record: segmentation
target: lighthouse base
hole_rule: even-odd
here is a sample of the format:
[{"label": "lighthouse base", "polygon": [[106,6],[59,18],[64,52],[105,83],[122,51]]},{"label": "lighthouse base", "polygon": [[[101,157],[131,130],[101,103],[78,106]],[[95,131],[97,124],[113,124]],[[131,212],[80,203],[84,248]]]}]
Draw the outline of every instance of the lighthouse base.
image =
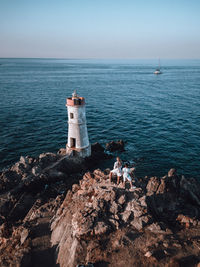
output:
[{"label": "lighthouse base", "polygon": [[88,147],[80,149],[76,148],[72,147],[74,148],[68,146],[67,144],[66,147],[66,155],[69,157],[78,157],[85,158],[91,156],[91,145],[88,146]]}]

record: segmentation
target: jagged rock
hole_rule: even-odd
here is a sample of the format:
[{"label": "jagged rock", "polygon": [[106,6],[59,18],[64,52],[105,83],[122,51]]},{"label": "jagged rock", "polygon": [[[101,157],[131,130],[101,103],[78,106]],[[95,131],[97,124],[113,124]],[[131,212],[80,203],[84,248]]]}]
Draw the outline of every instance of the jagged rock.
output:
[{"label": "jagged rock", "polygon": [[143,229],[144,225],[145,225],[141,217],[139,218],[138,216],[137,218],[133,218],[135,219],[131,221],[131,225],[136,229],[139,231]]},{"label": "jagged rock", "polygon": [[152,256],[152,252],[149,251],[145,253],[145,257],[149,257],[148,258]]},{"label": "jagged rock", "polygon": [[147,196],[151,196],[153,194],[158,190],[160,183],[160,179],[157,177],[151,177],[146,187],[147,192]]},{"label": "jagged rock", "polygon": [[133,212],[127,210],[123,212],[122,215],[122,220],[126,223],[127,223],[132,213]]},{"label": "jagged rock", "polygon": [[48,163],[50,161],[54,161],[57,157],[57,155],[53,153],[49,152],[45,152],[47,153],[43,153],[39,155],[39,160],[42,161],[47,161],[48,159]]},{"label": "jagged rock", "polygon": [[163,194],[166,190],[166,181],[163,179],[161,179],[160,182],[160,184],[156,192],[158,194]]},{"label": "jagged rock", "polygon": [[[20,240],[23,229],[24,228],[20,226],[16,228],[14,228],[10,236],[6,239],[5,238],[0,240],[0,248],[1,252],[0,259],[1,266],[29,266],[27,265],[23,265],[26,257],[26,259],[27,263],[31,264],[30,263],[30,261],[28,263],[28,259],[30,260],[30,257],[27,257],[26,256],[30,250],[30,243],[28,240],[24,240],[21,244]],[[22,239],[26,239],[24,233]]]},{"label": "jagged rock", "polygon": [[123,140],[120,140],[116,141],[112,141],[106,144],[106,150],[111,152],[120,151],[124,151],[124,145],[125,145]]},{"label": "jagged rock", "polygon": [[143,207],[147,207],[146,198],[145,194],[144,196],[140,197],[139,200],[141,206]]},{"label": "jagged rock", "polygon": [[117,214],[119,210],[120,207],[119,206],[115,201],[113,201],[110,207],[110,212],[114,214]]},{"label": "jagged rock", "polygon": [[104,222],[103,221],[99,221],[98,223],[97,221],[97,224],[94,228],[94,234],[97,235],[101,235],[106,234],[109,230],[109,225],[108,225]]},{"label": "jagged rock", "polygon": [[77,192],[80,188],[81,187],[77,184],[74,184],[72,187],[72,191],[73,193]]},{"label": "jagged rock", "polygon": [[20,239],[21,245],[22,245],[27,238],[29,233],[28,229],[24,229],[21,233]]},{"label": "jagged rock", "polygon": [[20,161],[16,163],[16,164],[11,167],[11,171],[13,171],[22,176],[24,176],[28,174],[31,169],[31,165],[29,163],[27,159],[21,156]]},{"label": "jagged rock", "polygon": [[182,214],[180,214],[178,215],[176,220],[180,222],[180,224],[186,227],[187,228],[189,228],[191,224],[192,225],[197,225],[197,221],[189,217]]},{"label": "jagged rock", "polygon": [[147,229],[152,232],[155,233],[165,233],[165,229],[164,231],[158,223],[152,223],[151,225],[147,226]]},{"label": "jagged rock", "polygon": [[[105,184],[106,179],[103,177],[104,173],[99,170],[96,170],[92,173],[86,173],[80,183],[80,189],[72,190],[73,197],[68,201],[65,201],[65,210],[63,206],[58,210],[59,218],[52,223],[52,228],[53,232],[52,237],[52,242],[54,245],[59,243],[63,244],[58,255],[58,261],[62,266],[64,246],[66,252],[66,245],[70,242],[74,243],[76,240],[70,237],[78,238],[80,240],[90,239],[92,235],[94,240],[100,236],[111,233],[126,224],[133,227],[133,229],[141,230],[152,221],[151,216],[146,214],[147,212],[146,208],[141,205],[139,200],[135,200],[135,193],[123,190],[123,195],[120,187],[117,188],[109,187],[109,183]],[[68,235],[64,234],[65,238],[65,241],[60,233],[61,229],[67,229]],[[140,201],[146,203],[144,196]],[[73,258],[70,262],[76,262],[74,255]],[[68,254],[63,257],[70,257],[70,255]],[[72,225],[71,229],[66,225]],[[72,214],[71,217],[66,214]],[[132,197],[128,196],[131,194]],[[66,198],[69,199],[68,195]]]},{"label": "jagged rock", "polygon": [[[137,189],[133,191],[122,188],[114,183],[110,184],[108,179],[109,169],[103,171],[99,169],[94,170],[93,166],[94,162],[107,157],[101,145],[95,144],[91,157],[83,160],[79,158],[69,159],[58,154],[44,153],[37,158],[23,157],[12,167],[8,171],[0,172],[0,187],[3,193],[0,199],[0,266],[41,266],[34,262],[42,258],[47,251],[51,251],[48,255],[48,259],[52,257],[50,265],[46,260],[46,265],[53,266],[54,255],[60,267],[75,266],[82,261],[86,266],[90,261],[95,266],[103,265],[117,266],[166,266],[174,255],[178,255],[180,264],[187,262],[188,255],[194,255],[195,262],[199,262],[200,232],[200,185],[196,180],[178,176],[175,171],[170,170],[168,174],[162,178],[152,177],[148,180],[144,178],[138,178],[136,183]],[[56,254],[48,241],[50,237],[49,227],[50,223],[52,231],[51,238],[52,243],[57,249]],[[146,255],[147,251],[152,252],[151,256]],[[11,190],[7,194],[6,190]],[[38,239],[41,243],[39,247]]]},{"label": "jagged rock", "polygon": [[41,167],[36,165],[36,166],[33,167],[31,171],[33,172],[31,173],[35,176],[37,176],[42,172],[42,168]]},{"label": "jagged rock", "polygon": [[109,222],[112,227],[112,228],[119,229],[120,225],[119,220],[116,218],[114,218],[118,216],[115,215],[113,219],[112,216],[110,219],[109,217]]},{"label": "jagged rock", "polygon": [[135,199],[129,202],[128,203],[126,209],[128,211],[132,211],[134,213],[134,217],[139,217],[145,214],[147,213],[145,212],[147,212],[145,208],[140,205],[140,203],[138,203]]},{"label": "jagged rock", "polygon": [[66,156],[66,149],[64,148],[60,148],[57,153],[58,155],[62,156]]},{"label": "jagged rock", "polygon": [[176,169],[172,168],[173,169],[170,169],[168,173],[168,177],[172,177],[176,175]]},{"label": "jagged rock", "polygon": [[118,200],[118,202],[121,206],[122,205],[126,202],[126,198],[125,195],[121,195]]},{"label": "jagged rock", "polygon": [[26,158],[23,156],[21,156],[19,162],[23,164],[24,165],[29,164],[29,161],[27,157]]},{"label": "jagged rock", "polygon": [[93,172],[95,179],[100,179],[98,180],[104,179],[104,180],[108,178],[107,175],[104,175],[106,174],[99,169],[97,169]]},{"label": "jagged rock", "polygon": [[[94,168],[94,164],[99,163],[99,160],[109,157],[104,152],[104,148],[100,145],[93,146],[93,155],[88,159],[62,157],[63,154],[43,153],[36,158],[26,157],[21,156],[19,161],[8,170],[0,173],[0,189],[3,194],[0,199],[0,230],[1,234],[0,241],[0,265],[5,266],[45,266],[43,265],[37,265],[36,262],[45,255],[50,248],[50,244],[46,241],[51,235],[46,233],[49,231],[48,226],[53,215],[57,214],[55,221],[59,222],[59,216],[56,212],[63,202],[63,210],[66,204],[63,200],[65,192],[67,192],[66,201],[72,201],[73,194],[81,201],[82,195],[78,193],[82,190],[85,197],[85,206],[81,210],[81,205],[76,208],[78,212],[71,224],[69,232],[73,234],[72,236],[79,238],[86,235],[94,235],[101,236],[113,229],[113,225],[106,216],[106,212],[109,208],[109,201],[115,198],[115,191],[110,197],[108,192],[103,188],[100,189],[101,194],[97,203],[100,203],[98,211],[93,208],[93,203],[95,207],[95,191],[92,187],[94,178],[100,181],[101,179],[105,180],[105,173],[100,170],[96,171],[95,176],[92,172],[91,177],[87,176],[81,187],[87,186],[88,179],[90,184],[88,190],[82,189],[78,184],[83,172],[89,168]],[[34,247],[42,237],[44,240],[42,246],[44,250],[38,251]],[[70,251],[73,253],[73,248],[80,249],[79,242],[74,241]],[[64,238],[64,229],[62,229],[59,234]],[[45,237],[40,236],[45,228]],[[68,189],[75,183],[72,189],[73,193]],[[34,252],[32,256],[30,243]],[[49,254],[50,258],[54,258],[53,254]],[[33,257],[33,255],[41,255],[38,257]],[[82,221],[77,222],[79,217]],[[72,219],[71,213],[68,217]],[[46,264],[50,266],[49,264],[47,259]],[[105,216],[102,212],[104,208]],[[6,193],[7,189],[11,191]],[[117,225],[117,219],[115,224]]]}]

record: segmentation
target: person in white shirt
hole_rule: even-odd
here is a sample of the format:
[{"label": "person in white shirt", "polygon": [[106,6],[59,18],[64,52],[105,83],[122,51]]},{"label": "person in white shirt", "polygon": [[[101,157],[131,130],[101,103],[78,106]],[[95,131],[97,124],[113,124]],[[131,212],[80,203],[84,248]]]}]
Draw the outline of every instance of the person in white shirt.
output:
[{"label": "person in white shirt", "polygon": [[117,184],[119,184],[120,178],[122,175],[122,163],[120,158],[118,157],[115,159],[118,160],[114,163],[114,167],[112,171],[111,170],[109,175],[110,183],[111,183],[112,176],[113,174],[117,175]]},{"label": "person in white shirt", "polygon": [[130,172],[131,173],[133,169],[128,168],[128,164],[125,163],[124,167],[125,166],[122,170],[123,178],[123,186],[125,189],[125,183],[127,179],[130,183],[130,187],[131,189],[135,189],[137,187],[133,186],[132,181],[132,177],[130,176]]}]

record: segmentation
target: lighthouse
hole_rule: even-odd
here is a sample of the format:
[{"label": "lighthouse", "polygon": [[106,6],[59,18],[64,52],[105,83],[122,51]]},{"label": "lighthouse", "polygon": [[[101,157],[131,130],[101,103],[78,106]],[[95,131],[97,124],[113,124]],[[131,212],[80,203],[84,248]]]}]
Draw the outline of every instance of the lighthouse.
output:
[{"label": "lighthouse", "polygon": [[88,157],[91,155],[91,145],[90,145],[88,136],[86,120],[85,101],[84,97],[79,97],[76,92],[75,90],[71,97],[67,98],[66,103],[67,108],[68,112],[68,142],[66,146],[66,154],[69,156],[78,156],[83,158]]}]

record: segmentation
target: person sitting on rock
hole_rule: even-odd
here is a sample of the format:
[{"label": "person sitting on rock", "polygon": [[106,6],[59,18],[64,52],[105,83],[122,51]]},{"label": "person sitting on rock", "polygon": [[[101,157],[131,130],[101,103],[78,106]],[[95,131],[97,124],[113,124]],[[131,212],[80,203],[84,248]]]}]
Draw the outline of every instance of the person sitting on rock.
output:
[{"label": "person sitting on rock", "polygon": [[126,166],[122,169],[123,177],[123,186],[125,189],[125,183],[127,179],[130,183],[130,187],[131,189],[135,189],[137,187],[133,186],[132,182],[132,178],[131,178],[130,174],[132,170],[133,169],[128,168],[128,164],[126,163],[123,165]]},{"label": "person sitting on rock", "polygon": [[111,170],[109,175],[110,183],[111,183],[112,176],[113,174],[117,175],[117,185],[119,184],[120,178],[122,175],[122,163],[120,158],[118,157],[115,159],[118,160],[114,163],[114,167],[112,171]]}]

